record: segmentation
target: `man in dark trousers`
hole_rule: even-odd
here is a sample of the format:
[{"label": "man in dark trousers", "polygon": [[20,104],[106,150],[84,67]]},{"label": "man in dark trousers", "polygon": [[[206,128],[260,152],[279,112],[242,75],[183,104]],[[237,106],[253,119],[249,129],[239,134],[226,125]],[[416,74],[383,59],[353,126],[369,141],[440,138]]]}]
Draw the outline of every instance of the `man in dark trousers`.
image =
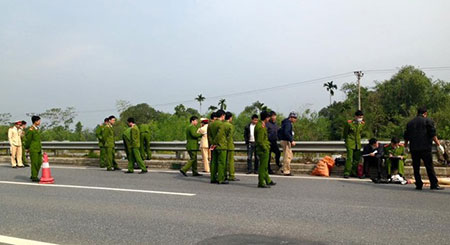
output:
[{"label": "man in dark trousers", "polygon": [[274,174],[274,173],[271,168],[270,164],[271,154],[275,152],[275,161],[277,166],[281,169],[280,159],[281,155],[277,141],[278,141],[278,132],[279,128],[277,124],[276,123],[277,116],[276,112],[272,111],[268,114],[270,115],[270,119],[266,125],[268,133],[268,136],[270,144],[270,150],[269,157],[268,170],[269,174]]},{"label": "man in dark trousers", "polygon": [[384,151],[384,146],[380,145],[376,138],[371,138],[368,144],[363,148],[364,170],[364,174],[361,178],[366,178],[364,177],[370,178],[370,165],[375,165],[377,168],[377,177],[371,179],[376,183],[380,181],[381,177],[382,169],[382,163]]},{"label": "man in dark trousers", "polygon": [[[258,122],[258,117],[255,113],[251,118],[251,122],[244,128],[244,138],[247,148],[247,174],[251,174],[252,172],[255,174],[259,173],[258,172],[258,168],[259,162],[258,156],[256,154],[256,145],[255,141],[254,132],[255,127]],[[254,170],[252,170],[252,159],[254,156]]]},{"label": "man in dark trousers", "polygon": [[416,190],[422,190],[423,184],[420,173],[420,161],[423,160],[430,183],[430,189],[435,190],[441,190],[445,188],[439,186],[437,178],[434,169],[432,157],[432,142],[434,141],[438,147],[440,147],[440,143],[436,135],[436,131],[434,123],[431,119],[427,118],[428,115],[426,107],[418,108],[418,115],[408,123],[404,135],[406,149],[410,143],[409,147],[412,157],[412,161],[414,172]]}]

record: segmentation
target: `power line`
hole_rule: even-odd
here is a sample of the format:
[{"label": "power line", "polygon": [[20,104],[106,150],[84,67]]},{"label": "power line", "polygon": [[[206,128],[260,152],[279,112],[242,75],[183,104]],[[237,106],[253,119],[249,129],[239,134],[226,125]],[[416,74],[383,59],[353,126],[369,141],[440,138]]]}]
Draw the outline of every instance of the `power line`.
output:
[{"label": "power line", "polygon": [[[261,93],[268,91],[283,89],[318,82],[323,82],[324,80],[345,78],[354,76],[354,72],[347,72],[323,77],[314,79],[297,82],[280,85],[258,89],[249,90],[219,95],[211,96],[207,97],[206,100],[235,97],[245,95],[249,95]],[[365,73],[390,73],[395,72],[400,70],[402,68],[393,68],[389,69],[379,69],[361,70]],[[190,100],[175,101],[166,103],[154,104],[150,104],[151,107],[166,106],[186,103],[195,102],[195,99],[188,99]],[[450,66],[439,66],[437,67],[418,67],[418,69],[428,71],[435,71],[450,70]],[[117,108],[110,108],[108,109],[89,110],[83,111],[77,111],[77,113],[89,113],[108,112],[115,111]]]}]

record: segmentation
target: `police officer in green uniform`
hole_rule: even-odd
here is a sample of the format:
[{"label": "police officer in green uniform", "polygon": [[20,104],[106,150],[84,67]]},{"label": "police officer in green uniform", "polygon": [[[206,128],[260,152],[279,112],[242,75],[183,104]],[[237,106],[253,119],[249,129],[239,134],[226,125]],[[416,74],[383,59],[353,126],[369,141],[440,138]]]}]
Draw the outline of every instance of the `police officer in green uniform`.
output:
[{"label": "police officer in green uniform", "polygon": [[26,121],[23,120],[21,126],[21,132],[22,150],[22,160],[24,167],[30,167],[29,163],[28,165],[27,162],[26,151],[25,147],[26,143],[26,138],[25,136],[27,131],[26,126],[27,125]]},{"label": "police officer in green uniform", "polygon": [[141,145],[140,149],[142,158],[145,160],[150,160],[152,155],[150,148],[150,143],[151,137],[150,132],[150,128],[148,124],[141,124],[140,126],[139,124],[140,134],[140,141]]},{"label": "police officer in green uniform", "polygon": [[271,185],[277,184],[271,180],[269,176],[268,170],[268,166],[270,154],[270,143],[268,139],[268,134],[266,124],[270,119],[269,113],[266,111],[261,111],[260,116],[261,121],[256,124],[254,131],[255,142],[256,148],[256,153],[260,161],[260,165],[258,169],[258,188],[270,188]]},{"label": "police officer in green uniform", "polygon": [[197,156],[199,149],[199,144],[198,142],[202,135],[203,134],[197,133],[198,117],[194,116],[193,115],[190,119],[190,124],[186,129],[186,138],[187,142],[186,144],[186,148],[190,157],[190,159],[185,166],[181,169],[180,168],[180,172],[183,176],[187,176],[187,171],[192,168],[192,175],[195,176],[203,176],[197,172]]},{"label": "police officer in green uniform", "polygon": [[30,179],[34,182],[39,182],[38,174],[42,164],[42,151],[41,138],[41,134],[39,130],[39,126],[41,122],[41,118],[38,116],[32,116],[31,120],[33,124],[26,133],[26,144],[25,148],[29,151],[31,163],[31,175]]},{"label": "police officer in green uniform", "polygon": [[384,149],[384,156],[386,160],[386,166],[387,172],[389,176],[394,175],[398,173],[401,177],[404,177],[404,162],[407,156],[404,145],[399,143],[401,142],[400,141],[398,137],[393,137],[390,144],[386,145]]},{"label": "police officer in green uniform", "polygon": [[144,174],[148,172],[143,159],[142,158],[140,152],[140,139],[141,137],[140,132],[138,127],[135,123],[135,119],[133,118],[128,118],[127,123],[128,121],[128,125],[130,128],[130,138],[129,145],[127,145],[128,153],[129,151],[128,160],[128,171],[124,173],[133,173],[134,171],[134,164],[136,161],[138,165],[141,170],[140,174]]},{"label": "police officer in green uniform", "polygon": [[103,145],[105,149],[105,159],[107,170],[108,171],[120,170],[115,159],[115,140],[113,126],[116,120],[115,116],[110,116],[107,123],[104,127],[102,131],[102,135]]},{"label": "police officer in green uniform", "polygon": [[104,146],[103,139],[103,130],[105,126],[108,123],[109,119],[107,118],[105,118],[103,124],[101,124],[96,128],[95,133],[98,140],[98,144],[100,151],[100,168],[102,168],[106,167],[106,160],[105,158],[106,154],[106,150]]},{"label": "police officer in green uniform", "polygon": [[234,161],[235,151],[234,139],[235,129],[234,125],[232,124],[233,116],[231,112],[226,112],[225,120],[224,122],[225,126],[225,130],[227,141],[227,150],[226,171],[226,179],[230,181],[238,181],[240,180],[235,177],[235,165]]},{"label": "police officer in green uniform", "polygon": [[211,147],[212,152],[211,171],[211,183],[228,184],[228,181],[225,180],[226,163],[227,153],[227,148],[228,148],[225,130],[225,125],[223,122],[225,118],[225,111],[219,109],[214,115],[218,118],[208,126],[208,140]]},{"label": "police officer in green uniform", "polygon": [[[130,161],[131,139],[131,127],[127,127],[122,134],[122,138],[124,146],[124,150],[126,154],[127,160]],[[133,164],[135,164],[134,162]]]},{"label": "police officer in green uniform", "polygon": [[344,128],[343,136],[347,152],[347,158],[344,171],[344,178],[349,178],[349,176],[357,177],[357,168],[359,163],[361,159],[361,134],[364,127],[364,123],[363,118],[364,116],[362,111],[359,110],[355,112],[355,120],[349,120],[346,124]]}]

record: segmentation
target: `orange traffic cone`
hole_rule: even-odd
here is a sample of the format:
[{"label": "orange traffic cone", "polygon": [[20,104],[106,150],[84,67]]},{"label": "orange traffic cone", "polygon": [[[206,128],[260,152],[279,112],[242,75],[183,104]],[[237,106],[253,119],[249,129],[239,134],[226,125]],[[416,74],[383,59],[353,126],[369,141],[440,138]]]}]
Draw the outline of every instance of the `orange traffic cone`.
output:
[{"label": "orange traffic cone", "polygon": [[42,184],[52,184],[54,183],[54,179],[51,175],[51,172],[48,161],[48,156],[45,152],[43,155],[42,173],[42,175],[39,183]]}]

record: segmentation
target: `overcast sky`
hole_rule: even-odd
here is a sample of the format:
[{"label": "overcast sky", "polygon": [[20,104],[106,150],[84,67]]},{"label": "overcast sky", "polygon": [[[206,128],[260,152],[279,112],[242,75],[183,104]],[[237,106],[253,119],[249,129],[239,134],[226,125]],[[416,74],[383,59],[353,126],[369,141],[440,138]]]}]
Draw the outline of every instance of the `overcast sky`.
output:
[{"label": "overcast sky", "polygon": [[[372,87],[374,80],[388,80],[394,72],[368,72],[374,69],[393,69],[406,65],[421,67],[450,66],[450,0],[423,1],[405,0],[343,1],[223,0],[98,1],[66,0],[17,1],[0,0],[0,113],[11,112],[14,120],[25,118],[25,112],[41,112],[48,108],[74,106],[79,111],[77,119],[91,128],[109,114],[117,114],[114,103],[120,99],[136,104],[145,102],[160,110],[171,112],[175,104],[167,103],[192,100],[184,105],[198,109],[198,104],[193,99],[201,92],[206,98],[204,110],[210,105],[216,105],[222,95],[293,83],[298,85],[263,92],[224,97],[231,111],[240,112],[246,106],[257,100],[284,114],[292,110],[301,111],[307,108],[319,110],[330,102],[322,83],[332,80],[339,85],[357,80],[352,74],[342,78],[325,79],[307,83],[301,82],[357,70],[367,71],[361,84]],[[450,81],[450,69],[426,72],[435,79]],[[342,100],[344,94],[338,93],[333,99]]]}]

